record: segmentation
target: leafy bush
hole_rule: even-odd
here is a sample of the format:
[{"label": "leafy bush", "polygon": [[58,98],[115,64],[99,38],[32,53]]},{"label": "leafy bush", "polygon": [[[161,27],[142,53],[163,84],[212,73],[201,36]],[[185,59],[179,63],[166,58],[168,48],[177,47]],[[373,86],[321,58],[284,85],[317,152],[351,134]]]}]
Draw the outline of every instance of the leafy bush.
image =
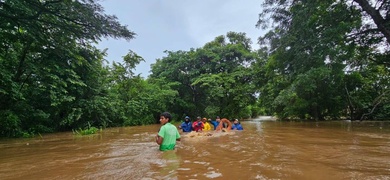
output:
[{"label": "leafy bush", "polygon": [[[84,128],[86,129],[79,128],[79,130],[72,130],[73,132],[73,134],[78,135],[86,135],[95,134],[97,133],[99,129],[95,127],[91,127],[90,123],[88,123],[88,127]],[[100,130],[101,132],[101,129]]]}]

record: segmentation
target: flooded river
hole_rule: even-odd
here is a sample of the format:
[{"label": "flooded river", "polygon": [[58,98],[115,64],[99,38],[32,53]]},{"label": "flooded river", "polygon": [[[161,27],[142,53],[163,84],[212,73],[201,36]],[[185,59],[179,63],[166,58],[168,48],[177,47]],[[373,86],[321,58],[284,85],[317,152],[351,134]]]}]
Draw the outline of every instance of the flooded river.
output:
[{"label": "flooded river", "polygon": [[382,122],[323,122],[315,123],[263,121],[242,121],[244,131],[225,133],[215,133],[209,137],[202,136],[190,137],[182,133],[182,141],[177,144],[176,150],[165,152],[158,151],[158,145],[154,142],[159,125],[105,129],[97,135],[85,136],[75,136],[71,133],[57,133],[31,139],[22,139],[0,140],[0,179],[139,179],[289,179],[306,180],[318,179],[331,180],[344,179],[390,179],[390,124]]}]

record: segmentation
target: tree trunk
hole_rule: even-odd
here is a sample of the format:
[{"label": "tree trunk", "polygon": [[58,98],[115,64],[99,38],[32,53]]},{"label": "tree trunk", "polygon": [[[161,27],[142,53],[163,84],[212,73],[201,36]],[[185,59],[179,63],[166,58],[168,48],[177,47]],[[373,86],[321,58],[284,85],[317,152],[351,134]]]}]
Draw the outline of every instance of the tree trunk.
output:
[{"label": "tree trunk", "polygon": [[390,29],[386,27],[386,19],[383,18],[379,11],[380,10],[377,10],[373,7],[371,6],[367,0],[353,0],[356,2],[360,5],[363,10],[364,11],[372,18],[374,22],[377,26],[379,30],[385,37],[388,44],[390,44]]}]

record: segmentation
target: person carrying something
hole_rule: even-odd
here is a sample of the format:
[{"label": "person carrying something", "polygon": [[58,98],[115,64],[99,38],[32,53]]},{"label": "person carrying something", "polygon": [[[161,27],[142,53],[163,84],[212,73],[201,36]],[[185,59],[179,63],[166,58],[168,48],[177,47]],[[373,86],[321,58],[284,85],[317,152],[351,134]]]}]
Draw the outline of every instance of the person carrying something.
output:
[{"label": "person carrying something", "polygon": [[187,116],[186,115],[185,120],[179,127],[180,130],[181,128],[183,132],[191,132],[192,130],[192,124],[190,120],[190,118],[191,117]]},{"label": "person carrying something", "polygon": [[192,127],[194,131],[199,132],[203,130],[204,126],[203,122],[201,121],[201,117],[198,116],[196,121],[194,123],[193,121]]},{"label": "person carrying something", "polygon": [[206,118],[202,118],[202,123],[203,121],[204,126],[203,130],[206,131],[210,131],[211,129],[211,125],[207,120]]},{"label": "person carrying something", "polygon": [[243,130],[243,128],[239,121],[237,120],[239,119],[235,119],[232,126],[232,130]]},{"label": "person carrying something", "polygon": [[172,117],[170,113],[166,112],[163,112],[160,116],[160,122],[162,126],[161,127],[157,135],[156,136],[156,142],[159,146],[160,144],[159,150],[164,151],[170,150],[174,150],[176,143],[176,141],[180,141],[180,135],[176,127],[170,123]]}]

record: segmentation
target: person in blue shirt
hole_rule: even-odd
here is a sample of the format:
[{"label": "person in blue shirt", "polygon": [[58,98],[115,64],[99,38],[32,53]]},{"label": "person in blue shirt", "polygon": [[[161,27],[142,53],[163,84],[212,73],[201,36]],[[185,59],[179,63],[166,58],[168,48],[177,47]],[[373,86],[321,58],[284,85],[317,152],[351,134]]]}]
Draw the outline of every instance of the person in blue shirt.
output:
[{"label": "person in blue shirt", "polygon": [[191,132],[192,130],[192,124],[190,120],[190,118],[191,117],[187,116],[186,115],[185,120],[179,127],[180,130],[181,128],[183,132]]},{"label": "person in blue shirt", "polygon": [[211,123],[214,127],[214,131],[219,124],[220,122],[220,117],[218,116],[217,115],[216,120],[211,121]]},{"label": "person in blue shirt", "polygon": [[239,119],[235,119],[232,126],[232,130],[243,130],[243,128],[239,121],[237,120]]}]

